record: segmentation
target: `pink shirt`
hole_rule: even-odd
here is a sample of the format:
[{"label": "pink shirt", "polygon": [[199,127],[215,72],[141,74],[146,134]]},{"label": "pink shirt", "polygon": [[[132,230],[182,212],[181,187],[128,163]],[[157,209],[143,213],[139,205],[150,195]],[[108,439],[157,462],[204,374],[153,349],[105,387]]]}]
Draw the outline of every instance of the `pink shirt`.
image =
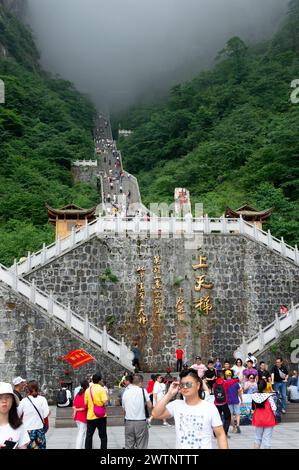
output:
[{"label": "pink shirt", "polygon": [[205,365],[203,364],[197,365],[199,364],[195,364],[191,366],[191,368],[196,370],[198,371],[198,375],[201,379],[204,376],[205,372],[207,369]]},{"label": "pink shirt", "polygon": [[80,396],[78,392],[74,400],[73,405],[74,406],[77,408],[85,408],[85,411],[77,411],[75,414],[74,420],[77,421],[84,423],[88,422],[87,421],[87,407],[85,403],[84,398],[85,393],[84,393],[81,395]]}]

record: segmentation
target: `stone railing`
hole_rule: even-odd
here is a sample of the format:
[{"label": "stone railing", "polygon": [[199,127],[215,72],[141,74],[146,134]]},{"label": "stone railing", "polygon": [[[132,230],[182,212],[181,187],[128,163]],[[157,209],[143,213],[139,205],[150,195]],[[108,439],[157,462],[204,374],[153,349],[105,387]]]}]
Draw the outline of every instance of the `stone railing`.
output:
[{"label": "stone railing", "polygon": [[74,166],[88,166],[97,167],[97,160],[76,160],[78,161],[73,161],[72,164]]},{"label": "stone railing", "polygon": [[299,304],[294,305],[292,301],[292,305],[288,313],[278,317],[278,314],[275,314],[275,320],[264,329],[260,325],[259,331],[256,335],[252,337],[247,340],[243,336],[243,341],[239,348],[235,351],[234,356],[236,358],[240,357],[245,359],[249,352],[258,355],[275,341],[279,339],[282,334],[291,328],[294,328],[299,322]]},{"label": "stone railing", "polygon": [[121,364],[127,369],[133,370],[132,365],[133,354],[125,344],[123,338],[120,342],[108,334],[105,327],[101,330],[89,322],[87,316],[84,318],[72,311],[69,304],[68,308],[53,298],[53,294],[48,295],[36,287],[34,282],[30,283],[23,279],[19,279],[15,272],[9,270],[0,264],[0,281],[9,286],[15,291],[23,296],[33,304],[43,310],[49,316],[59,321],[62,325],[80,335],[83,336],[84,340],[99,348],[110,356],[114,360]]},{"label": "stone railing", "polygon": [[57,257],[75,247],[81,243],[88,240],[93,235],[104,236],[108,235],[121,237],[126,235],[133,234],[145,237],[151,237],[156,238],[161,237],[166,238],[168,237],[192,239],[196,234],[204,234],[219,233],[228,235],[237,233],[242,234],[260,243],[289,260],[299,265],[299,254],[297,246],[294,248],[286,244],[283,239],[279,240],[271,235],[270,231],[265,232],[246,222],[242,218],[238,219],[229,219],[225,218],[213,219],[206,217],[195,219],[190,218],[178,219],[173,217],[165,218],[151,217],[149,221],[144,220],[138,217],[131,218],[111,217],[100,217],[79,229],[73,230],[69,236],[58,240],[48,246],[44,244],[41,250],[32,254],[29,252],[26,260],[14,263],[10,270],[20,276],[29,272],[35,268],[43,265],[53,260]]}]

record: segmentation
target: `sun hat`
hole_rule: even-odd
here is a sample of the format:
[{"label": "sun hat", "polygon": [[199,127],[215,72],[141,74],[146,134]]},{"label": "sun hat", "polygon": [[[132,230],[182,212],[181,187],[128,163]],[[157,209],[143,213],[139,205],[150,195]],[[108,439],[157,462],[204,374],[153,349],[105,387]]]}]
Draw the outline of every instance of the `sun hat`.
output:
[{"label": "sun hat", "polygon": [[12,384],[15,386],[20,384],[21,383],[27,382],[26,381],[26,380],[19,376],[17,377],[12,380]]},{"label": "sun hat", "polygon": [[0,382],[0,395],[5,394],[10,394],[14,396],[16,403],[17,407],[18,406],[20,401],[16,394],[13,391],[12,385],[10,383]]}]

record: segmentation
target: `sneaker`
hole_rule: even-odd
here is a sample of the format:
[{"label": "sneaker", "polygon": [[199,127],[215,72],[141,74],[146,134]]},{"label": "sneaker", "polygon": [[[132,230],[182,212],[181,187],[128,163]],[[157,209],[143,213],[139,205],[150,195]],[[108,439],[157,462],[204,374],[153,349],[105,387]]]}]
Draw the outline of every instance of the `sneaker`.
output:
[{"label": "sneaker", "polygon": [[238,425],[237,428],[237,433],[241,433],[240,427]]},{"label": "sneaker", "polygon": [[164,423],[161,425],[165,426],[168,426],[168,423]]},{"label": "sneaker", "polygon": [[286,412],[286,410],[282,410],[282,413],[285,414]]}]

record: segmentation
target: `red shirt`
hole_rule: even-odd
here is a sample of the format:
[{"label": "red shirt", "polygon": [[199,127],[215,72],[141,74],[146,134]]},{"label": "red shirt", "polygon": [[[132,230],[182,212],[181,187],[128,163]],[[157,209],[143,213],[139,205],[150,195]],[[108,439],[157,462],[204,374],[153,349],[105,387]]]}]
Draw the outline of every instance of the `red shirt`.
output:
[{"label": "red shirt", "polygon": [[182,349],[178,349],[176,350],[176,354],[177,360],[184,358],[183,357],[184,351]]},{"label": "red shirt", "polygon": [[152,380],[149,380],[147,387],[147,389],[146,389],[148,393],[148,394],[152,394],[155,382],[155,381],[151,379]]},{"label": "red shirt", "polygon": [[74,420],[77,421],[84,423],[88,422],[87,421],[87,407],[85,403],[84,398],[85,393],[83,393],[80,396],[78,392],[73,402],[73,406],[77,408],[85,408],[85,411],[77,411],[74,417]]},{"label": "red shirt", "polygon": [[226,381],[221,378],[217,378],[216,381],[213,386],[213,391],[214,391],[217,384],[221,384],[223,385],[226,398],[225,402],[221,403],[217,403],[215,398],[214,403],[216,405],[222,405],[227,404],[227,388],[240,381],[238,380],[240,379],[232,379],[228,381]]}]

